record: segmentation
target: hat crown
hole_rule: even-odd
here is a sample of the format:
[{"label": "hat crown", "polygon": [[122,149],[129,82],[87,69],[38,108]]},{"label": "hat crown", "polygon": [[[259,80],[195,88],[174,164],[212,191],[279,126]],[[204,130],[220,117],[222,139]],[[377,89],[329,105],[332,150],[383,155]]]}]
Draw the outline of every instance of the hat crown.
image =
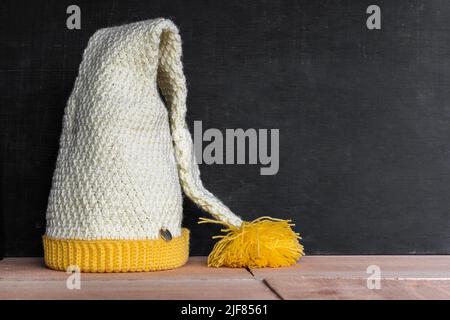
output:
[{"label": "hat crown", "polygon": [[179,41],[177,28],[169,20],[155,19],[128,25],[99,30],[92,36],[84,53],[75,86],[66,107],[60,148],[47,210],[47,235],[51,237],[85,239],[157,239],[161,228],[168,229],[175,237],[181,235],[182,199],[168,116],[168,111],[159,94],[157,83],[161,33],[167,29]]}]

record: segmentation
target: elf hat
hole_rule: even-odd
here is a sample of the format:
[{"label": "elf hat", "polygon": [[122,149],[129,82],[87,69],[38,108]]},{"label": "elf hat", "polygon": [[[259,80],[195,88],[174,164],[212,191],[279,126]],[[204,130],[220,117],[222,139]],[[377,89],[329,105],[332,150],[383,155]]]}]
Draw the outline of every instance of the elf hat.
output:
[{"label": "elf hat", "polygon": [[227,226],[208,259],[208,266],[249,267],[276,267],[294,264],[304,252],[298,241],[299,235],[292,231],[290,221],[264,217],[251,222],[244,222],[202,185],[199,169],[195,160],[192,140],[185,121],[187,89],[181,59],[181,41],[177,27],[170,20],[155,19],[99,30],[89,39],[72,93],[65,109],[59,152],[49,197],[46,233],[43,238],[46,265],[52,269],[65,270],[70,266],[76,266],[83,272],[121,272],[163,270],[182,266],[187,260],[189,253],[189,231],[181,227],[182,215],[182,191],[200,207],[211,214],[215,219],[202,219],[200,223],[218,223]]}]

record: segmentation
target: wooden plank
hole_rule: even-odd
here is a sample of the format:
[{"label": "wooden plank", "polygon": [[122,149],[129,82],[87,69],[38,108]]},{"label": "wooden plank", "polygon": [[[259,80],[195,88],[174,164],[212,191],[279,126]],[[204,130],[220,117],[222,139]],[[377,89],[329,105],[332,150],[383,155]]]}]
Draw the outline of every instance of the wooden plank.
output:
[{"label": "wooden plank", "polygon": [[[160,272],[104,274],[80,274],[81,290],[69,290],[66,286],[68,274],[47,269],[40,258],[8,258],[0,262],[0,299],[162,299],[275,299],[279,297],[286,299],[450,299],[450,256],[308,256],[303,258],[299,264],[290,268],[266,269],[251,269],[254,276],[245,269],[215,268],[207,268],[205,257],[194,257],[182,268]],[[369,275],[366,272],[368,265],[378,265],[381,270],[381,290],[368,290],[366,280]]]},{"label": "wooden plank", "polygon": [[110,280],[106,281],[100,280],[81,281],[81,290],[71,290],[67,289],[65,281],[18,281],[4,280],[0,282],[0,299],[156,299],[195,299],[209,300],[216,299],[244,300],[263,299],[277,299],[276,295],[260,281],[253,279],[200,280],[184,280],[180,279],[172,280],[125,280]]},{"label": "wooden plank", "polygon": [[[206,264],[206,257],[190,257],[186,265],[180,268],[170,270],[154,272],[120,273],[83,273],[82,276],[83,281],[95,280],[144,279],[252,279],[253,277],[245,268],[209,268]],[[0,280],[64,280],[69,276],[64,272],[51,270],[44,266],[43,258],[6,258],[0,262]]]},{"label": "wooden plank", "polygon": [[266,279],[268,285],[284,299],[313,299],[336,300],[341,299],[376,300],[387,299],[391,300],[412,299],[450,299],[450,280],[437,281],[429,280],[381,280],[380,285],[380,289],[368,289],[366,280],[362,279],[332,279],[310,278],[292,278],[284,277],[278,278],[277,277]]},{"label": "wooden plank", "polygon": [[246,269],[214,268],[206,267],[206,257],[192,257],[185,266],[177,269],[157,272],[139,273],[102,273],[80,273],[81,290],[67,290],[66,282],[69,275],[64,272],[53,271],[45,267],[41,258],[7,258],[0,262],[0,299],[277,299],[276,295],[261,281],[254,278]]},{"label": "wooden plank", "polygon": [[295,266],[286,268],[274,268],[258,269],[252,268],[251,271],[257,278],[288,277],[296,278],[299,277],[324,278],[368,278],[367,267],[371,265],[379,266],[381,273],[381,278],[386,279],[450,279],[450,256],[421,256],[304,256]]}]

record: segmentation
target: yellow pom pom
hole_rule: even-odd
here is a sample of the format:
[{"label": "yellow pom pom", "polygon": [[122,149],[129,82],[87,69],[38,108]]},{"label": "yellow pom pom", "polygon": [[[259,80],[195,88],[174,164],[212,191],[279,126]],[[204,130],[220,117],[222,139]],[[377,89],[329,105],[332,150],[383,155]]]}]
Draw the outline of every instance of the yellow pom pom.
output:
[{"label": "yellow pom pom", "polygon": [[208,258],[208,266],[213,267],[250,267],[254,268],[271,267],[281,267],[290,266],[296,263],[303,254],[304,256],[303,247],[299,242],[300,236],[291,229],[292,225],[290,220],[284,220],[267,217],[262,217],[250,222],[243,222],[240,227],[234,226],[218,220],[200,218],[200,223],[213,223],[225,225],[228,228],[220,230],[226,235],[215,236],[214,239],[219,238]]}]

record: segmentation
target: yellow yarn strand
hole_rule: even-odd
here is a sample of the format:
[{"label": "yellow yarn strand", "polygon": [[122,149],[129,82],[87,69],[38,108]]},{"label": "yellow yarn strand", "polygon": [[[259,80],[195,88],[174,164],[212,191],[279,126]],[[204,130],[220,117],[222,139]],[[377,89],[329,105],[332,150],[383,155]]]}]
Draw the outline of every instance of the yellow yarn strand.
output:
[{"label": "yellow yarn strand", "polygon": [[208,258],[208,266],[213,267],[250,267],[254,268],[273,267],[284,267],[294,265],[304,254],[304,247],[299,243],[300,235],[292,230],[291,220],[284,220],[264,216],[249,222],[244,221],[239,228],[235,226],[222,221],[204,218],[200,218],[199,224],[207,223],[220,224],[226,226],[221,231],[226,234],[215,236],[212,239],[220,239],[215,245]]}]

